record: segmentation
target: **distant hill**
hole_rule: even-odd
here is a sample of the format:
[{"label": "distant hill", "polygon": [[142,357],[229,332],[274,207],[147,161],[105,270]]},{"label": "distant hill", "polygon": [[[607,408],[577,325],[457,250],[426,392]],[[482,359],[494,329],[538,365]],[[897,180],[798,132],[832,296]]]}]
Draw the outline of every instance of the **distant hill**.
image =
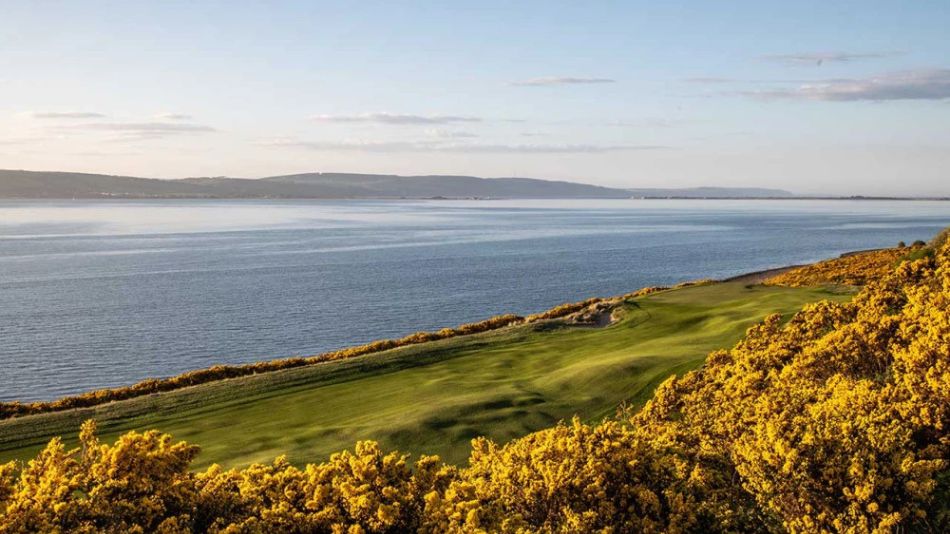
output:
[{"label": "distant hill", "polygon": [[135,178],[131,177],[61,172],[39,172],[0,170],[0,197],[7,198],[82,198],[127,197],[141,198],[148,197],[182,197],[207,195],[208,191],[196,185],[167,180]]},{"label": "distant hill", "polygon": [[624,190],[577,183],[524,178],[481,178],[469,176],[436,175],[428,176],[408,176],[338,173],[309,173],[271,177],[254,180],[224,179],[219,178],[183,180],[188,183],[214,187],[218,186],[244,193],[270,191],[276,195],[294,197],[366,198],[430,198],[434,197],[465,198],[629,198],[629,193]]},{"label": "distant hill", "polygon": [[332,173],[314,173],[251,179],[241,179],[221,177],[166,180],[78,173],[0,170],[0,198],[303,198],[490,198],[628,198],[631,194],[625,190],[577,183],[523,178],[501,178],[489,179],[466,176],[408,176]]},{"label": "distant hill", "polygon": [[788,191],[779,189],[757,188],[699,187],[693,188],[672,189],[664,188],[645,188],[627,189],[630,195],[636,198],[790,198],[796,196]]},{"label": "distant hill", "polygon": [[0,169],[0,198],[540,198],[597,198],[602,199],[640,197],[663,198],[708,198],[791,197],[791,193],[783,190],[743,188],[643,189],[618,189],[571,182],[523,178],[484,178],[451,175],[413,176],[337,173],[312,173],[249,179],[218,177],[175,179],[151,179],[123,176],[61,172],[42,172]]}]

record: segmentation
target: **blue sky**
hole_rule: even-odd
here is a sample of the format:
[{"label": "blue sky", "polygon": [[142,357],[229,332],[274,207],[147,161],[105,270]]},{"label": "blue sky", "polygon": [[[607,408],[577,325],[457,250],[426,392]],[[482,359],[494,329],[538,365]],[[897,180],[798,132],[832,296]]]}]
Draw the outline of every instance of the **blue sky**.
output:
[{"label": "blue sky", "polygon": [[250,177],[293,172],[332,171],[541,177],[627,187],[713,185],[779,187],[804,192],[883,194],[950,194],[950,6],[945,2],[235,2],[0,2],[0,168],[85,171],[164,177],[219,175]]}]

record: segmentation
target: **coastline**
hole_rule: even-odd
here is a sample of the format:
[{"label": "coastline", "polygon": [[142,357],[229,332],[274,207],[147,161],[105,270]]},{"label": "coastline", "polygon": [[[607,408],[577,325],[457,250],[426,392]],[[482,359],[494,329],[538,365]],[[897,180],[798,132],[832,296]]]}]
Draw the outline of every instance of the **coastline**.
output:
[{"label": "coastline", "polygon": [[616,413],[619,402],[640,406],[664,380],[702,366],[710,353],[734,346],[751,328],[773,313],[789,318],[808,304],[822,300],[848,301],[853,293],[821,287],[800,288],[723,283],[694,285],[629,300],[616,309],[615,322],[605,328],[570,325],[558,320],[528,324],[402,347],[372,355],[246,376],[101,405],[0,420],[0,462],[32,458],[52,437],[64,436],[71,447],[77,428],[87,419],[96,419],[110,441],[126,431],[156,428],[202,446],[200,466],[218,463],[229,468],[270,461],[277,455],[287,454],[293,462],[321,461],[359,439],[377,439],[395,448],[441,455],[454,463],[466,462],[471,438],[479,434],[506,441],[582,414],[594,421]]},{"label": "coastline", "polygon": [[917,201],[948,202],[950,198],[945,196],[927,197],[821,196],[810,197],[806,196],[664,196],[517,196],[513,197],[497,196],[312,196],[231,196],[133,195],[110,194],[106,195],[54,196],[0,196],[0,201],[91,201],[98,200],[107,201],[130,200],[145,201],[178,200],[219,201],[252,200],[285,201],[458,201],[557,200],[690,200],[720,201],[724,200],[775,201]]},{"label": "coastline", "polygon": [[[749,272],[723,279],[702,279],[682,282],[671,286],[649,286],[620,295],[608,297],[593,297],[582,301],[562,304],[540,312],[523,316],[512,314],[497,315],[482,321],[434,331],[420,331],[395,339],[384,339],[309,356],[279,358],[238,365],[216,365],[162,378],[147,378],[127,386],[94,390],[46,401],[22,402],[17,400],[0,402],[0,421],[29,416],[85,408],[237,378],[317,365],[335,361],[348,360],[407,346],[474,334],[501,330],[508,327],[540,323],[562,323],[566,325],[599,328],[611,326],[613,311],[627,300],[652,294],[692,286],[736,282],[752,285],[760,284],[766,279],[803,266],[792,265]],[[866,251],[855,251],[842,256],[861,253]]]}]

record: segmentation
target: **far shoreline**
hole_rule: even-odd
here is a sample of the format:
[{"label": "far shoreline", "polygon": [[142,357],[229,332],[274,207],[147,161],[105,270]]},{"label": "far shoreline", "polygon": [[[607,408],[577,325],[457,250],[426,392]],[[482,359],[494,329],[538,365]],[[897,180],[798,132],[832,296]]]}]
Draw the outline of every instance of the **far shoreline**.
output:
[{"label": "far shoreline", "polygon": [[375,197],[371,196],[353,197],[300,197],[266,196],[144,196],[102,195],[96,196],[62,197],[57,196],[41,197],[0,197],[0,201],[110,201],[134,200],[142,201],[183,200],[210,201],[250,201],[254,200],[275,201],[516,201],[520,200],[531,201],[609,200],[616,201],[630,200],[641,201],[674,200],[709,201],[855,201],[861,202],[896,201],[916,201],[945,202],[950,201],[950,197],[898,197],[876,196],[814,196],[751,197],[743,196],[706,197],[694,196],[598,197],[411,197]]}]

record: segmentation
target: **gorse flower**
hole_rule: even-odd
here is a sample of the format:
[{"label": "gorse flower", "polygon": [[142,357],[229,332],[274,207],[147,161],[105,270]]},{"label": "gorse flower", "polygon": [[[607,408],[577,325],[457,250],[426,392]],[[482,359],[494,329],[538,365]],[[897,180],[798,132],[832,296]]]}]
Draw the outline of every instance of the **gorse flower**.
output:
[{"label": "gorse flower", "polygon": [[894,268],[895,264],[903,259],[926,255],[930,250],[923,245],[915,244],[910,247],[902,246],[891,249],[884,249],[852,254],[790,270],[765,280],[765,285],[782,285],[794,287],[800,287],[824,284],[837,284],[855,286],[860,286],[887,275]]}]

